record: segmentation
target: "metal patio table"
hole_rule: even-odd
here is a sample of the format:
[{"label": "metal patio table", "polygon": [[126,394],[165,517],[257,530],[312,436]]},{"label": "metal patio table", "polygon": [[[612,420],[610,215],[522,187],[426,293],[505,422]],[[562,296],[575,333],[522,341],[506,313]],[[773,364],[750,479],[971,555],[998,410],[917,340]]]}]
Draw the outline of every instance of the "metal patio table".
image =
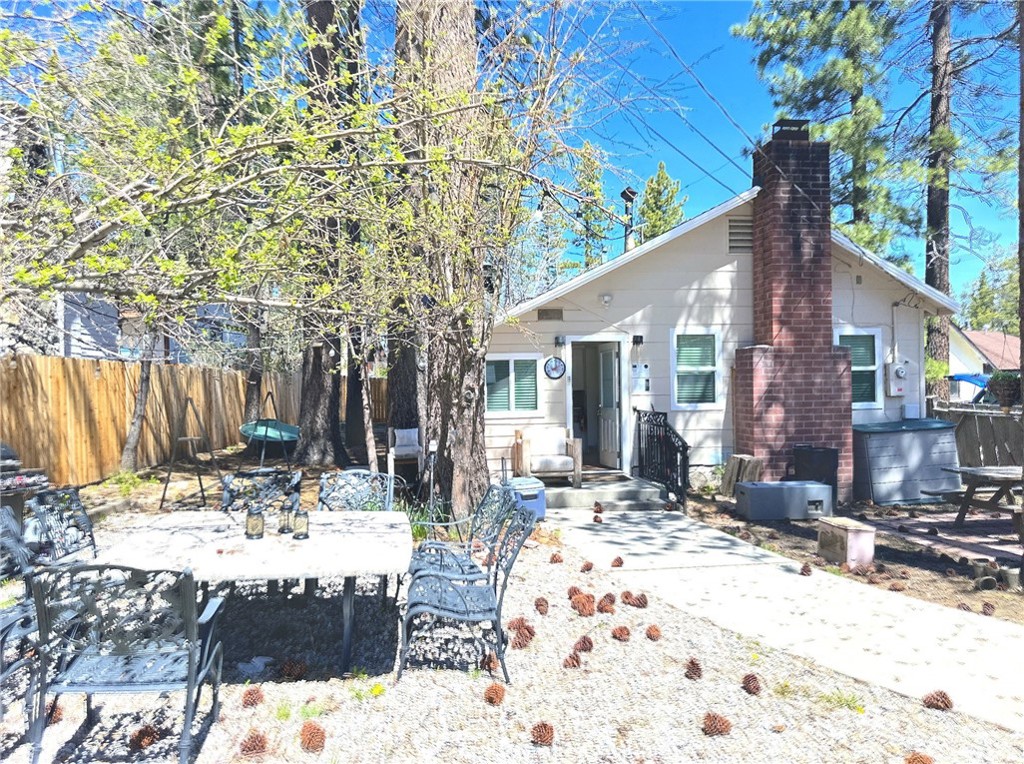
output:
[{"label": "metal patio table", "polygon": [[409,567],[412,551],[412,537],[409,519],[405,513],[346,511],[309,513],[309,539],[295,540],[288,534],[278,534],[271,514],[262,539],[245,539],[244,516],[212,511],[194,511],[139,517],[138,522],[122,527],[123,540],[103,544],[98,561],[144,568],[191,568],[195,581],[208,584],[247,581],[344,578],[342,605],[343,635],[341,672],[349,671],[354,623],[355,578],[360,575],[405,574]]}]

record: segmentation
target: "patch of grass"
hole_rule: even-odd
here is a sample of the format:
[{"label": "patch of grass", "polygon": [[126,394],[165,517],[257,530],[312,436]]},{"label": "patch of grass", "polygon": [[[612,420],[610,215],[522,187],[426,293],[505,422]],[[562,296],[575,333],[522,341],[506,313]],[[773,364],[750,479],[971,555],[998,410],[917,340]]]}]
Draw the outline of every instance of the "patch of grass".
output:
[{"label": "patch of grass", "polygon": [[836,709],[843,708],[860,713],[864,713],[863,701],[855,693],[845,693],[837,689],[829,693],[822,693],[818,696],[820,701],[831,708]]},{"label": "patch of grass", "polygon": [[291,707],[287,703],[282,703],[277,706],[275,713],[277,720],[282,721],[288,721],[292,715]]},{"label": "patch of grass", "polygon": [[778,545],[768,542],[764,542],[759,544],[760,547],[767,551],[774,553],[780,553],[780,549]]},{"label": "patch of grass", "polygon": [[839,566],[832,565],[828,565],[823,568],[827,572],[835,575],[842,576],[843,572]]},{"label": "patch of grass", "polygon": [[116,487],[122,497],[127,497],[142,486],[149,486],[159,484],[159,480],[154,476],[148,477],[144,477],[135,472],[125,471],[121,471],[104,481],[102,485]]},{"label": "patch of grass", "polygon": [[351,673],[353,678],[359,680],[364,680],[368,678],[368,674],[367,670],[363,667],[359,666],[353,666]]},{"label": "patch of grass", "polygon": [[322,705],[311,703],[307,703],[302,706],[300,710],[300,717],[304,720],[315,718],[323,715],[326,713],[326,709]]},{"label": "patch of grass", "polygon": [[792,685],[787,680],[775,685],[773,692],[781,697],[786,698],[793,697],[798,694],[798,689]]},{"label": "patch of grass", "polygon": [[478,667],[474,667],[469,671],[469,675],[471,679],[475,680],[479,678],[482,674],[482,670]]}]

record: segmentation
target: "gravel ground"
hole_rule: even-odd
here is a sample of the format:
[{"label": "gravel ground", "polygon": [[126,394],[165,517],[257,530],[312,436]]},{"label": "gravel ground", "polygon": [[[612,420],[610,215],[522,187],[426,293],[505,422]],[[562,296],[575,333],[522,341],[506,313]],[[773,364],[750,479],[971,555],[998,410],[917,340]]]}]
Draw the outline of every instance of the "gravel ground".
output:
[{"label": "gravel ground", "polygon": [[[424,641],[399,684],[395,684],[398,609],[381,601],[376,578],[360,581],[353,677],[338,677],[330,660],[340,652],[340,583],[325,582],[313,604],[253,587],[239,587],[220,624],[227,659],[220,718],[211,725],[207,691],[196,722],[198,764],[238,761],[291,762],[387,762],[437,759],[446,762],[826,762],[902,762],[913,749],[933,756],[936,762],[1018,762],[1024,759],[1024,738],[957,713],[926,709],[919,700],[867,685],[682,614],[648,591],[649,606],[642,610],[615,602],[616,613],[583,618],[571,609],[566,590],[574,585],[597,596],[623,591],[608,560],[595,560],[592,572],[581,573],[582,558],[571,548],[559,547],[564,563],[549,563],[558,539],[549,537],[520,555],[506,600],[505,621],[522,614],[537,631],[527,648],[506,652],[512,681],[500,706],[484,703],[484,691],[499,677],[475,668],[474,632],[441,627]],[[43,761],[94,762],[142,762],[175,760],[181,695],[163,699],[148,695],[99,697],[99,721],[84,725],[84,703],[74,695],[62,700],[63,720],[47,729]],[[28,747],[15,740],[22,720],[14,707],[0,725],[0,761],[28,762]],[[321,754],[305,753],[298,734],[307,718],[324,727],[327,745]],[[144,724],[153,724],[165,737],[140,753],[129,750],[129,737]],[[730,735],[706,737],[700,727],[707,711],[723,714],[733,723]],[[595,646],[575,670],[561,666],[577,638],[589,634]],[[460,646],[464,661],[451,668],[429,660],[441,644]],[[267,736],[266,754],[243,757],[239,747],[251,729]],[[554,726],[554,742],[549,748],[531,744],[530,729],[542,720]],[[260,655],[273,658],[263,673],[248,680],[238,665]],[[261,686],[265,701],[252,708],[242,707],[242,693],[252,684]],[[290,682],[280,675],[286,660],[307,667],[304,679]],[[740,685],[747,673],[756,673],[764,689],[759,696],[748,695]],[[684,678],[688,658],[696,657],[704,667],[701,680]],[[610,637],[613,626],[628,626],[632,638],[623,644]],[[546,617],[535,612],[533,602],[540,595],[551,603]],[[644,636],[650,624],[657,624],[664,636],[654,643]]]}]

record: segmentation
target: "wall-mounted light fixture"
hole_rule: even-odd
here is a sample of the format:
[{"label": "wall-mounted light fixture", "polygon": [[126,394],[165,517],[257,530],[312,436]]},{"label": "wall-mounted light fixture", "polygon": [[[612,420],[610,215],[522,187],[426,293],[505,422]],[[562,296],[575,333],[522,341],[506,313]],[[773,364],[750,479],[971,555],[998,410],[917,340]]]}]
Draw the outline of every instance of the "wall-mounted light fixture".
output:
[{"label": "wall-mounted light fixture", "polygon": [[632,335],[632,346],[637,347],[644,345],[644,339],[643,335]]},{"label": "wall-mounted light fixture", "polygon": [[554,339],[554,343],[555,347],[564,347],[566,343],[564,335],[555,335]]},{"label": "wall-mounted light fixture", "polygon": [[603,293],[599,295],[599,299],[604,308],[608,308],[611,304],[613,299],[613,295],[609,293]]}]

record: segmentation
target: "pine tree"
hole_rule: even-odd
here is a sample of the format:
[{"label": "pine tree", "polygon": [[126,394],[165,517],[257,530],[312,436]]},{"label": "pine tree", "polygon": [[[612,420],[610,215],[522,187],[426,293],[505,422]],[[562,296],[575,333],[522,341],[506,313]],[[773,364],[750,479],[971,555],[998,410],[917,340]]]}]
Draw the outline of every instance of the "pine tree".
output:
[{"label": "pine tree", "polygon": [[670,230],[681,223],[684,218],[683,206],[688,198],[677,201],[681,185],[681,181],[673,181],[666,171],[665,162],[659,162],[657,172],[647,180],[638,214],[638,225],[641,242],[652,239]]},{"label": "pine tree", "polygon": [[589,268],[602,262],[608,246],[608,240],[612,227],[612,222],[608,213],[605,209],[605,200],[602,177],[603,171],[596,148],[587,140],[579,152],[579,160],[576,170],[576,191],[584,199],[580,203],[574,228],[583,254],[583,267]]},{"label": "pine tree", "polygon": [[1019,293],[1018,264],[1015,256],[1007,256],[996,261],[980,274],[976,280],[965,289],[961,296],[962,310],[959,317],[959,323],[968,329],[1000,331],[1019,337],[1018,297]]}]

